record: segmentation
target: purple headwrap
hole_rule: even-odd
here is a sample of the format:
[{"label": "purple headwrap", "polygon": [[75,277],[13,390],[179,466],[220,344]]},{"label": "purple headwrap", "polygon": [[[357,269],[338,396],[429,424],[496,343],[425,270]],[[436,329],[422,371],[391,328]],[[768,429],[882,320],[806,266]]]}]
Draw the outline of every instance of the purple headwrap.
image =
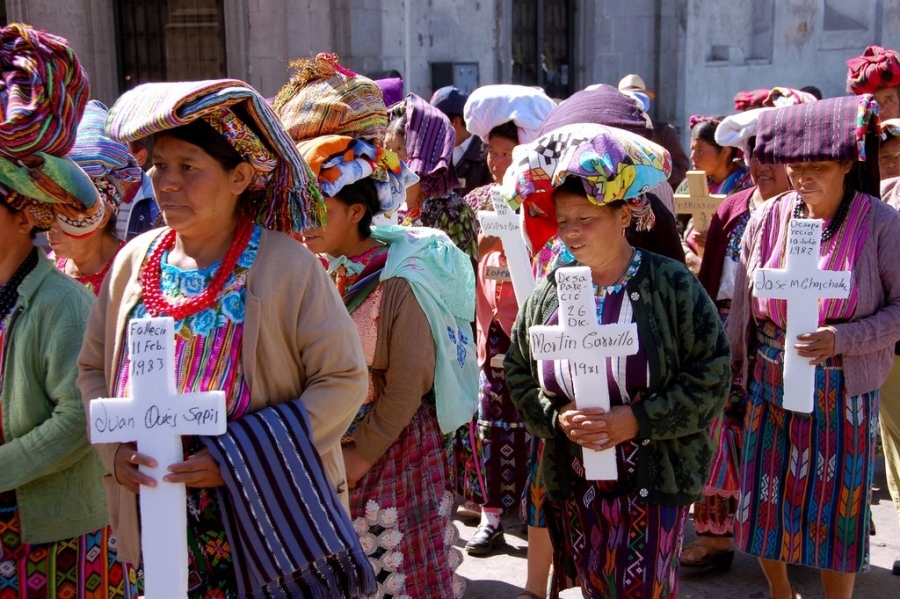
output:
[{"label": "purple headwrap", "polygon": [[403,100],[403,79],[398,77],[379,79],[374,81],[382,92],[384,104],[389,107]]},{"label": "purple headwrap", "polygon": [[419,176],[425,198],[439,197],[451,194],[459,185],[455,172],[452,167],[452,155],[456,137],[455,132],[448,118],[438,109],[420,97],[411,93],[405,98],[405,111],[407,119],[405,134],[407,153],[407,164],[411,170]]},{"label": "purple headwrap", "polygon": [[538,135],[543,135],[566,125],[581,123],[594,123],[623,129],[650,139],[653,133],[652,123],[638,100],[632,96],[624,94],[614,87],[603,83],[575,93],[552,111],[541,125]]},{"label": "purple headwrap", "polygon": [[829,161],[857,161],[857,176],[848,179],[855,189],[876,197],[880,195],[880,181],[877,156],[880,139],[880,128],[876,104],[871,93],[858,96],[848,96],[828,99],[770,110],[760,114],[757,129],[757,136],[754,154],[762,163],[777,164]]}]

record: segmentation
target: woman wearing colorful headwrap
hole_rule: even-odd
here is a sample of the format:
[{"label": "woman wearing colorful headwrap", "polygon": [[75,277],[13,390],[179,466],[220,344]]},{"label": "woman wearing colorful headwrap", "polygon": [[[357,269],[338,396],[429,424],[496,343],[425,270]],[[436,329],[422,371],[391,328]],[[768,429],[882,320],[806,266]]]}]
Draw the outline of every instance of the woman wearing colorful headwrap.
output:
[{"label": "woman wearing colorful headwrap", "polygon": [[[60,597],[136,598],[135,572],[116,560],[116,544],[110,533],[102,480],[104,466],[86,439],[86,418],[75,381],[77,356],[93,297],[82,287],[57,271],[34,244],[35,231],[45,230],[59,217],[66,219],[68,232],[91,230],[100,207],[96,191],[85,173],[64,156],[74,141],[75,126],[82,113],[87,94],[87,77],[65,40],[18,24],[0,29],[0,68],[8,87],[0,102],[4,114],[12,116],[0,123],[0,412],[0,579],[0,597]],[[34,170],[23,166],[21,161],[34,165]]]},{"label": "woman wearing colorful headwrap", "polygon": [[847,61],[847,92],[857,95],[873,94],[879,109],[879,117],[882,121],[900,117],[900,54],[895,50],[873,45],[867,47],[863,54]]},{"label": "woman wearing colorful headwrap", "polygon": [[[107,486],[108,502],[119,542],[120,557],[131,563],[140,563],[140,537],[136,496],[141,487],[180,482],[187,486],[190,597],[219,597],[290,593],[311,596],[365,596],[375,591],[375,579],[345,511],[347,493],[340,441],[366,394],[365,364],[354,326],[327,276],[312,254],[288,236],[321,222],[325,208],[311,174],[271,108],[257,92],[239,80],[144,84],[124,94],[109,111],[109,137],[125,142],[153,135],[153,183],[166,226],[136,238],[119,253],[104,283],[89,322],[79,362],[79,384],[86,406],[93,398],[129,396],[128,319],[150,316],[174,318],[176,389],[181,393],[219,389],[226,392],[229,432],[219,437],[184,437],[185,461],[170,465],[164,480],[154,480],[137,468],[156,465],[154,457],[137,451],[133,443],[97,445],[114,483]],[[283,513],[294,525],[274,531],[273,513]],[[273,487],[268,477],[294,482]],[[272,431],[271,437],[253,433],[261,428]]]},{"label": "woman wearing colorful headwrap", "polygon": [[[653,124],[639,100],[609,85],[597,84],[576,93],[554,109],[541,125],[539,135],[550,133],[559,128],[580,123],[603,125],[629,131],[648,139],[653,136]],[[543,597],[546,590],[552,555],[552,549],[546,527],[542,506],[545,495],[542,479],[542,467],[543,438],[533,438],[530,483],[523,501],[523,512],[529,528],[528,571],[524,594],[532,593]],[[668,197],[671,205],[673,194],[667,179],[645,195],[654,219],[651,227],[647,219],[640,225],[635,218],[625,231],[626,240],[634,247],[660,254],[683,263],[684,255],[674,215],[661,198]],[[542,278],[558,266],[575,260],[556,233],[556,226],[547,210],[541,209],[539,200],[531,204],[526,214],[529,242],[533,248],[540,248],[532,258],[538,278]],[[547,220],[546,226],[535,225],[542,219]]]},{"label": "woman wearing colorful headwrap", "polygon": [[[826,598],[851,597],[855,575],[868,565],[870,487],[873,479],[878,418],[878,389],[890,371],[894,344],[900,336],[900,266],[894,258],[896,240],[900,235],[900,215],[878,199],[878,124],[875,104],[871,95],[831,99],[764,112],[759,119],[754,155],[763,163],[785,164],[794,190],[769,201],[751,217],[746,229],[728,324],[736,377],[747,397],[740,468],[740,494],[734,522],[735,543],[738,549],[759,557],[774,599],[793,597],[786,564],[800,564],[820,570]],[[785,339],[786,300],[757,298],[753,292],[754,273],[760,268],[783,268],[789,223],[795,218],[824,219],[819,265],[826,270],[853,271],[849,298],[818,301],[819,327],[793,339]],[[817,366],[813,413],[798,413],[782,407],[784,345],[793,344],[801,356]]]},{"label": "woman wearing colorful headwrap", "polygon": [[[747,158],[751,177],[755,186],[733,194],[724,200],[710,220],[704,259],[697,277],[715,303],[722,321],[726,323],[735,289],[734,284],[739,264],[742,239],[750,217],[767,200],[789,190],[789,184],[783,166],[761,163],[753,152],[757,122],[762,110],[756,109],[728,117],[719,125],[716,134],[717,142],[723,147],[739,148]],[[681,566],[728,571],[734,558],[733,533],[733,519],[739,492],[737,458],[740,454],[744,407],[742,395],[734,392],[725,407],[725,411],[714,418],[710,433],[714,441],[714,453],[709,477],[705,484],[701,501],[694,504],[693,521],[698,539],[683,549]]]},{"label": "woman wearing colorful headwrap", "polygon": [[[695,115],[690,118],[691,138],[691,160],[693,169],[705,171],[708,185],[708,193],[726,195],[740,191],[752,186],[749,170],[738,158],[737,148],[729,147],[722,147],[715,141],[715,132],[724,117],[708,117]],[[685,259],[689,268],[696,274],[701,266],[705,241],[705,236],[694,229],[690,222],[686,224],[684,236],[684,245]],[[678,188],[677,193],[688,193],[687,180]]]},{"label": "woman wearing colorful headwrap", "polygon": [[474,282],[469,261],[444,235],[429,229],[370,225],[376,214],[395,212],[405,197],[405,190],[418,179],[392,152],[346,136],[323,136],[297,145],[320,182],[327,210],[327,226],[304,230],[303,242],[323,260],[357,328],[369,369],[369,394],[341,441],[350,491],[350,512],[366,553],[375,566],[379,585],[377,597],[463,597],[466,582],[455,573],[463,554],[453,546],[459,534],[450,519],[453,502],[442,432],[450,433],[471,418],[476,388],[474,346],[469,327],[474,311]]},{"label": "woman wearing colorful headwrap", "polygon": [[469,255],[474,264],[477,260],[477,224],[474,211],[456,192],[458,184],[452,165],[452,153],[455,143],[455,133],[447,117],[439,110],[415,94],[409,94],[403,102],[397,104],[392,108],[384,145],[399,156],[419,178],[419,182],[407,189],[406,213],[401,224],[405,226],[422,226],[436,228],[445,232],[459,249]]},{"label": "woman wearing colorful headwrap", "polygon": [[147,176],[130,153],[126,144],[116,142],[106,137],[104,130],[108,109],[100,102],[93,100],[86,104],[85,113],[80,122],[75,143],[68,156],[91,177],[103,203],[105,215],[95,232],[78,237],[74,237],[64,234],[57,222],[52,225],[47,235],[58,268],[81,283],[96,295],[113,259],[124,243],[129,233],[129,215],[133,205],[141,201],[156,202],[152,197],[148,199],[140,197]]},{"label": "woman wearing colorful headwrap", "polygon": [[[489,277],[488,270],[506,268],[506,258],[499,238],[483,236],[479,240],[479,259],[476,271],[476,337],[478,352],[479,376],[478,411],[469,426],[458,433],[455,442],[454,474],[456,491],[470,502],[480,506],[481,521],[474,535],[466,544],[466,551],[472,555],[488,555],[504,541],[501,513],[520,504],[528,474],[529,438],[508,393],[502,361],[509,344],[509,336],[518,308],[511,282]],[[488,146],[487,165],[495,183],[476,188],[464,198],[474,210],[494,211],[490,192],[501,183],[510,164],[513,149],[521,143],[533,141],[543,120],[557,105],[541,91],[517,85],[486,85],[472,92],[464,108],[464,119],[471,133],[481,138]]]},{"label": "woman wearing colorful headwrap", "polygon": [[[554,549],[552,596],[556,597],[568,578],[576,578],[585,597],[677,597],[678,560],[688,508],[701,492],[712,452],[708,429],[712,415],[722,409],[730,381],[728,345],[714,306],[691,273],[678,262],[630,246],[623,233],[633,218],[647,218],[645,191],[664,181],[669,169],[668,154],[660,147],[636,135],[608,127],[584,124],[564,127],[517,149],[504,191],[515,205],[540,201],[552,212],[559,234],[579,264],[590,267],[600,324],[633,323],[637,325],[639,348],[636,355],[606,361],[611,410],[575,407],[569,362],[534,360],[529,343],[529,327],[559,322],[556,270],[543,280],[529,298],[516,321],[505,363],[510,393],[531,433],[546,439],[543,474],[548,497],[544,509]],[[581,452],[611,448],[615,451],[619,478],[615,481],[585,480]]]}]

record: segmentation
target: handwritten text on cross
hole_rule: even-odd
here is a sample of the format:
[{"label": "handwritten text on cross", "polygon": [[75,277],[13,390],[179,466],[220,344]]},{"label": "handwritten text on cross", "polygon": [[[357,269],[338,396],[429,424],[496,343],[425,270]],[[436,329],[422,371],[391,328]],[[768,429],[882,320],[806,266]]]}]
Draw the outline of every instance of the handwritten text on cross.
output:
[{"label": "handwritten text on cross", "polygon": [[847,298],[850,292],[851,272],[823,270],[819,269],[822,221],[817,219],[795,219],[790,221],[784,269],[758,269],[754,275],[753,294],[759,298],[785,299],[787,304],[784,365],[783,374],[783,408],[798,412],[812,413],[814,405],[815,381],[815,366],[810,366],[808,358],[802,358],[794,347],[799,335],[814,332],[820,326],[818,300],[828,298]]},{"label": "handwritten text on cross", "polygon": [[693,227],[699,232],[704,232],[708,230],[711,219],[726,196],[725,195],[708,193],[707,179],[705,171],[688,171],[686,175],[689,194],[675,194],[675,214],[689,214],[693,216]]},{"label": "handwritten text on cross", "polygon": [[535,287],[535,282],[528,253],[522,236],[520,217],[509,206],[500,193],[496,186],[490,190],[494,211],[479,211],[478,216],[483,234],[500,238],[502,244],[518,305],[522,306]]},{"label": "handwritten text on cross", "polygon": [[142,545],[146,599],[182,599],[187,597],[188,561],[187,544],[186,493],[184,484],[169,483],[162,480],[171,464],[184,461],[181,436],[194,435],[220,435],[226,432],[226,405],[224,391],[177,394],[175,386],[175,343],[174,322],[172,318],[146,318],[129,321],[127,339],[128,344],[130,397],[91,400],[90,408],[91,442],[96,443],[119,443],[136,441],[139,451],[156,459],[158,464],[156,468],[141,467],[141,471],[157,481],[157,487],[142,487],[140,494]]},{"label": "handwritten text on cross", "polygon": [[[529,327],[530,350],[534,359],[553,360],[567,360],[574,379],[575,402],[578,408],[598,407],[610,411],[608,371],[610,359],[636,354],[639,348],[637,330],[635,323],[598,325],[590,268],[586,267],[563,267],[556,271],[557,290],[559,301],[559,326],[540,325]],[[601,451],[583,450],[586,480],[614,480],[618,477],[614,450],[610,448]]]}]

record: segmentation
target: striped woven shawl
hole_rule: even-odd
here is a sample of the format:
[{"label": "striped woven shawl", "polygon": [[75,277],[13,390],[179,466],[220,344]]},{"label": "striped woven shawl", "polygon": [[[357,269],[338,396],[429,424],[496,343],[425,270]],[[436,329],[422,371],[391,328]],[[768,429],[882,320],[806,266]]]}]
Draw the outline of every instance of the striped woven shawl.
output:
[{"label": "striped woven shawl", "polygon": [[302,597],[319,598],[368,596],[377,591],[374,574],[348,516],[324,473],[319,456],[312,444],[310,426],[305,409],[300,401],[291,401],[248,415],[229,423],[227,433],[219,437],[203,437],[204,442],[220,466],[225,486],[219,497],[229,541],[232,547],[240,597],[249,599]]}]

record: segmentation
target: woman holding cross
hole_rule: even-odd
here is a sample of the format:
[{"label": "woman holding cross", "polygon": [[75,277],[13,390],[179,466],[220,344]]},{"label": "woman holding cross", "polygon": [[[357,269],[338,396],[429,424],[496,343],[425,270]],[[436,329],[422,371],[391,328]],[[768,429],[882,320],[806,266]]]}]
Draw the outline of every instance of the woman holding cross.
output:
[{"label": "woman holding cross", "polygon": [[143,486],[185,483],[190,597],[226,597],[262,594],[362,596],[375,592],[375,579],[347,515],[347,481],[339,442],[366,395],[366,368],[355,328],[328,278],[313,255],[288,235],[321,222],[325,206],[311,173],[267,102],[247,84],[234,80],[144,84],[123,95],[111,109],[107,129],[111,138],[126,142],[153,136],[153,185],[167,226],[135,238],[117,255],[92,312],[79,361],[79,385],[86,405],[94,398],[130,396],[129,319],[153,316],[174,318],[176,390],[181,393],[221,390],[226,394],[229,429],[222,437],[184,437],[184,461],[168,465],[165,480],[154,480],[137,468],[156,465],[156,460],[130,443],[97,446],[108,468],[107,497],[122,559],[137,564],[140,559],[140,534],[154,534],[154,530],[139,531],[136,495]]},{"label": "woman holding cross", "polygon": [[[878,120],[872,95],[831,99],[768,111],[759,116],[754,156],[764,163],[784,164],[794,190],[768,201],[752,216],[746,228],[728,327],[737,382],[747,393],[740,467],[740,494],[734,522],[735,545],[741,550],[758,556],[774,599],[796,596],[788,580],[787,563],[819,568],[827,599],[850,598],[856,573],[868,565],[870,487],[873,479],[878,418],[878,390],[891,368],[894,343],[900,336],[900,269],[894,257],[896,240],[900,234],[900,215],[878,199]],[[790,222],[800,219],[824,219],[818,263],[820,270],[852,272],[849,298],[818,300],[818,329],[786,340],[788,299],[757,298],[752,281],[758,268],[785,268]],[[812,414],[800,413],[784,408],[783,365],[787,343],[816,368]]]},{"label": "woman holding cross", "polygon": [[[531,434],[546,439],[543,474],[548,498],[543,507],[555,554],[551,597],[566,587],[566,578],[578,580],[585,597],[677,597],[678,560],[688,508],[701,492],[712,451],[707,429],[712,415],[722,408],[730,381],[728,345],[714,306],[688,269],[675,261],[632,247],[623,233],[633,219],[647,219],[650,213],[644,191],[664,181],[669,169],[667,152],[635,134],[605,126],[580,124],[563,127],[516,150],[505,192],[515,206],[523,205],[526,235],[553,225],[579,265],[590,267],[599,324],[636,323],[639,348],[636,354],[599,362],[606,376],[611,410],[576,407],[573,386],[576,375],[567,361],[534,360],[528,329],[535,325],[556,325],[560,320],[556,270],[546,277],[525,303],[514,326],[511,347],[504,362],[511,395]],[[614,450],[618,481],[586,480],[581,451]],[[542,223],[533,222],[537,214],[547,215]]]}]

